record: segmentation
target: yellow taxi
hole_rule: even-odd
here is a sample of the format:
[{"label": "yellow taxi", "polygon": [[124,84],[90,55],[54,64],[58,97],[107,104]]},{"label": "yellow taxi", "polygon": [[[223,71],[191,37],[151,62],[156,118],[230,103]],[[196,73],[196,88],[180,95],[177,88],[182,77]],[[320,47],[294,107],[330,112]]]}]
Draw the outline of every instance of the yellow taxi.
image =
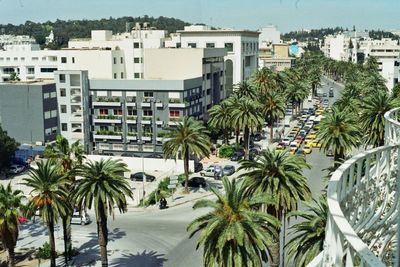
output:
[{"label": "yellow taxi", "polygon": [[285,147],[281,145],[279,145],[274,149],[277,151],[281,151],[285,149]]},{"label": "yellow taxi", "polygon": [[315,124],[317,125],[313,125],[315,126],[313,127],[315,130],[319,130],[320,129],[320,125],[319,124]]},{"label": "yellow taxi", "polygon": [[316,134],[310,134],[306,136],[306,138],[309,137],[307,138],[313,140],[316,139]]},{"label": "yellow taxi", "polygon": [[297,126],[294,126],[292,129],[292,131],[296,131],[296,133],[301,129]]},{"label": "yellow taxi", "polygon": [[320,139],[318,138],[316,139],[315,139],[309,144],[314,148],[321,148],[321,146]]},{"label": "yellow taxi", "polygon": [[312,142],[314,140],[312,139],[307,136],[306,137],[304,140],[304,144],[306,145]]},{"label": "yellow taxi", "polygon": [[310,145],[306,144],[303,148],[304,155],[305,154],[310,154],[312,151],[312,149]]},{"label": "yellow taxi", "polygon": [[290,149],[290,154],[294,155],[296,153],[296,149]]}]

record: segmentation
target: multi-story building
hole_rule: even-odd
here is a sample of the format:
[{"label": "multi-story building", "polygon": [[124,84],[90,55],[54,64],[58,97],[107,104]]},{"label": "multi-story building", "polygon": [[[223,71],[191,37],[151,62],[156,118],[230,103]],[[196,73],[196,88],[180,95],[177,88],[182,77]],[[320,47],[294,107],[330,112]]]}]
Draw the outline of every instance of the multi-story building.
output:
[{"label": "multi-story building", "polygon": [[58,130],[57,100],[56,91],[56,87],[54,82],[37,82],[22,82],[4,83],[0,84],[0,124],[3,129],[7,131],[9,136],[13,137],[16,141],[22,144],[45,144],[54,140]]},{"label": "multi-story building", "polygon": [[232,89],[234,84],[240,83],[241,81],[249,79],[258,66],[258,40],[259,32],[244,30],[224,29],[212,30],[209,26],[193,25],[191,26],[185,26],[184,31],[178,31],[179,37],[175,34],[168,43],[169,46],[187,48],[225,48],[228,54],[224,57],[226,73],[225,74],[226,78],[225,85],[229,93]]},{"label": "multi-story building", "polygon": [[289,51],[289,44],[269,44],[268,46],[264,46],[260,47],[259,52],[259,68],[267,67],[268,68],[275,71],[282,71],[293,66],[296,58],[290,56]]},{"label": "multi-story building", "polygon": [[24,47],[32,47],[37,50],[39,50],[40,46],[36,43],[35,39],[25,35],[21,35],[17,36],[13,35],[6,35],[2,34],[1,36],[0,34],[0,50],[7,50],[11,47],[14,47],[14,45],[18,45]]},{"label": "multi-story building", "polygon": [[269,45],[270,44],[277,44],[281,43],[281,34],[277,27],[272,25],[269,25],[260,29],[259,42],[259,47],[265,47]]},{"label": "multi-story building", "polygon": [[185,116],[192,116],[198,119],[206,119],[207,110],[226,96],[224,84],[224,62],[223,58],[226,54],[225,49],[145,49],[145,79],[139,80],[87,79],[87,72],[81,71],[56,71],[56,77],[57,91],[59,99],[60,127],[61,133],[72,141],[80,140],[86,148],[87,152],[120,154],[125,153],[139,153],[143,152],[147,154],[161,153],[162,138],[165,133],[165,128],[175,125],[177,120]]},{"label": "multi-story building", "polygon": [[150,28],[145,24],[145,28],[141,29],[139,24],[130,32],[113,35],[111,31],[99,30],[91,31],[91,39],[74,39],[69,41],[68,48],[79,49],[89,49],[98,48],[118,50],[122,50],[123,55],[125,58],[125,64],[126,72],[125,77],[128,79],[143,79],[144,75],[144,71],[143,67],[145,59],[144,56],[144,49],[151,48],[159,48],[163,47],[166,31],[162,30],[157,30]]}]

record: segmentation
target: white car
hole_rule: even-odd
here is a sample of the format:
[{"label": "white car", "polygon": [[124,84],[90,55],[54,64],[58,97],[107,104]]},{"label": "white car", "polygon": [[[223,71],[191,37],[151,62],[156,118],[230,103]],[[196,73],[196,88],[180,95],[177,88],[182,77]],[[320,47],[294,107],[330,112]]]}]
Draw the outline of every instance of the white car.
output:
[{"label": "white car", "polygon": [[24,169],[24,166],[15,164],[14,164],[10,166],[9,171],[10,174],[17,174],[21,173]]},{"label": "white car", "polygon": [[291,141],[291,139],[289,138],[284,138],[283,140],[282,138],[282,142],[285,146],[289,146],[289,145]]},{"label": "white car", "polygon": [[71,224],[85,225],[90,223],[91,221],[90,216],[87,214],[83,212],[81,215],[78,210],[75,212],[74,212],[72,217],[71,220]]},{"label": "white car", "polygon": [[221,166],[217,165],[211,165],[207,167],[207,168],[200,172],[200,175],[203,176],[215,177],[216,176],[223,176],[223,170]]},{"label": "white car", "polygon": [[298,143],[295,141],[293,142],[291,142],[289,148],[291,149],[289,150],[293,150],[296,151],[298,147]]}]

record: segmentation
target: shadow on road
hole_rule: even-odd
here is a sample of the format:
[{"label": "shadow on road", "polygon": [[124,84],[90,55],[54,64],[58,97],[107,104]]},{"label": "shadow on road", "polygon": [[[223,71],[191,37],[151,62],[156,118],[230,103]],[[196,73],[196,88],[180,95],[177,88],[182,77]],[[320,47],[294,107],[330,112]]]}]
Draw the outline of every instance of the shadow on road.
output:
[{"label": "shadow on road", "polygon": [[110,265],[111,266],[119,267],[120,266],[124,267],[127,266],[153,267],[160,267],[164,266],[164,262],[167,261],[164,257],[164,254],[158,254],[158,252],[154,251],[147,252],[145,249],[142,253],[139,253],[139,252],[135,255],[131,253],[127,254],[123,254],[120,258],[113,260]]}]

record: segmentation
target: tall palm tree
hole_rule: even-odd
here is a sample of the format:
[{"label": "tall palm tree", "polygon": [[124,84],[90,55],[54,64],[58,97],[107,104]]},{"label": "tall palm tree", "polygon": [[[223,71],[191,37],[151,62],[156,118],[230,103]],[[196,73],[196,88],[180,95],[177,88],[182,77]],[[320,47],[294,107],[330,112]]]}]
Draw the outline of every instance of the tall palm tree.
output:
[{"label": "tall palm tree", "polygon": [[96,217],[98,236],[98,240],[100,248],[102,267],[107,267],[108,265],[107,249],[108,237],[107,222],[108,216],[113,214],[115,206],[122,213],[127,210],[127,197],[133,198],[132,192],[128,182],[118,173],[128,171],[126,164],[119,160],[103,159],[99,161],[89,161],[77,169],[77,173],[84,178],[76,182],[77,184],[73,190],[72,195],[78,205],[87,209],[91,209],[94,206]]},{"label": "tall palm tree", "polygon": [[257,96],[257,93],[255,89],[250,82],[245,80],[238,84],[235,93],[236,94],[241,98],[244,97],[249,97],[249,98],[254,100]]},{"label": "tall palm tree", "polygon": [[208,132],[204,125],[201,122],[197,121],[192,117],[184,117],[182,121],[177,124],[175,128],[168,129],[166,135],[167,141],[163,143],[164,158],[180,156],[184,162],[185,184],[185,192],[188,193],[189,163],[190,156],[194,155],[199,158],[208,157],[210,153],[210,149],[211,143],[208,136]]},{"label": "tall palm tree", "polygon": [[51,249],[51,267],[56,267],[56,255],[54,233],[54,227],[60,216],[64,216],[70,212],[71,206],[68,201],[68,194],[65,190],[70,182],[67,177],[59,175],[58,171],[59,167],[55,164],[53,160],[48,160],[44,163],[42,162],[38,162],[37,167],[39,168],[30,170],[29,177],[24,179],[24,184],[33,189],[29,194],[33,196],[29,201],[27,206],[28,216],[33,216],[37,210],[41,215],[42,220],[47,224],[49,236],[49,241]]},{"label": "tall palm tree", "polygon": [[384,136],[385,126],[384,128],[385,121],[384,114],[391,109],[400,105],[399,101],[391,98],[390,94],[384,91],[377,90],[371,95],[367,97],[361,102],[360,109],[361,113],[359,118],[366,146],[371,145],[374,147],[383,146],[384,144]]},{"label": "tall palm tree", "polygon": [[254,72],[252,81],[260,93],[266,93],[275,90],[277,86],[276,82],[274,78],[273,72],[269,69],[265,67],[264,67],[260,69],[259,69]]},{"label": "tall palm tree", "polygon": [[248,159],[249,155],[249,148],[250,130],[257,127],[262,125],[264,121],[261,112],[259,103],[256,102],[247,97],[243,97],[236,108],[232,110],[232,121],[233,125],[236,125],[243,129],[244,133],[244,138],[245,158]]},{"label": "tall palm tree", "polygon": [[[68,140],[61,135],[57,135],[55,145],[48,145],[45,150],[45,156],[57,162],[59,167],[59,174],[63,176],[67,176],[71,182],[65,190],[70,193],[70,187],[75,180],[75,176],[72,171],[76,166],[80,166],[85,158],[83,148],[81,144],[77,141],[70,146]],[[64,251],[65,263],[68,263],[68,260],[72,257],[71,252],[72,252],[71,231],[71,221],[73,210],[73,204],[71,199],[68,199],[68,203],[71,207],[70,212],[62,216],[63,237],[64,241]]]},{"label": "tall palm tree", "polygon": [[360,130],[358,126],[354,115],[351,113],[340,111],[335,107],[333,107],[331,112],[327,113],[320,123],[320,128],[317,132],[317,136],[321,139],[321,145],[324,151],[331,149],[334,156],[335,166],[340,159],[344,159],[345,155],[353,149],[359,145],[361,136]]},{"label": "tall palm tree", "polygon": [[307,209],[303,211],[295,211],[290,213],[288,217],[298,217],[303,218],[298,223],[290,227],[291,233],[294,236],[286,245],[289,260],[291,260],[295,266],[305,266],[322,251],[325,238],[325,230],[327,222],[327,217],[328,209],[326,200],[326,196],[321,196],[317,202],[314,198],[313,204],[305,203]]},{"label": "tall palm tree", "polygon": [[[265,207],[267,213],[275,217],[279,220],[285,219],[285,214],[298,209],[298,205],[299,201],[305,201],[311,198],[311,192],[308,186],[306,177],[302,173],[303,169],[309,169],[311,165],[308,165],[303,157],[292,155],[287,151],[278,151],[267,149],[262,152],[257,161],[244,160],[238,170],[244,170],[247,172],[239,176],[244,178],[247,182],[248,194],[252,194],[265,193],[274,199],[274,203]],[[279,239],[275,239],[270,249],[271,253],[271,261],[270,266],[279,266],[279,260],[280,250]]]},{"label": "tall palm tree", "polygon": [[[242,100],[240,96],[237,94],[233,94],[226,100],[228,105],[230,114],[233,112]],[[240,129],[239,125],[234,125],[231,117],[232,128],[233,127],[234,127],[235,133],[235,141],[236,145],[239,145],[239,141]]]},{"label": "tall palm tree", "polygon": [[20,214],[23,206],[22,202],[24,198],[23,192],[20,190],[13,191],[10,183],[6,186],[0,184],[0,239],[3,244],[7,250],[8,256],[8,266],[15,267],[15,255],[14,251],[18,239],[19,231],[18,226]]},{"label": "tall palm tree", "polygon": [[194,209],[201,208],[208,208],[212,209],[211,211],[190,223],[187,229],[190,233],[190,239],[196,232],[201,232],[197,247],[204,246],[203,259],[204,266],[209,267],[215,266],[224,267],[247,266],[261,267],[263,262],[267,262],[269,248],[271,244],[272,237],[277,238],[277,234],[276,230],[279,226],[279,221],[272,216],[259,210],[260,205],[272,203],[267,194],[260,194],[252,196],[245,195],[246,185],[242,182],[230,181],[224,176],[223,181],[225,194],[223,194],[215,188],[210,188],[217,198],[215,201],[205,199],[197,201],[193,207]]},{"label": "tall palm tree", "polygon": [[214,105],[211,109],[208,110],[209,116],[210,118],[209,123],[212,127],[222,129],[224,133],[224,142],[225,144],[229,144],[229,131],[231,128],[231,108],[228,101],[227,100],[223,101],[218,105]]},{"label": "tall palm tree", "polygon": [[270,92],[265,94],[260,97],[261,110],[270,125],[270,143],[272,143],[273,139],[273,128],[274,122],[275,122],[280,118],[284,116],[286,105],[284,97],[279,93],[276,91],[272,91]]}]

